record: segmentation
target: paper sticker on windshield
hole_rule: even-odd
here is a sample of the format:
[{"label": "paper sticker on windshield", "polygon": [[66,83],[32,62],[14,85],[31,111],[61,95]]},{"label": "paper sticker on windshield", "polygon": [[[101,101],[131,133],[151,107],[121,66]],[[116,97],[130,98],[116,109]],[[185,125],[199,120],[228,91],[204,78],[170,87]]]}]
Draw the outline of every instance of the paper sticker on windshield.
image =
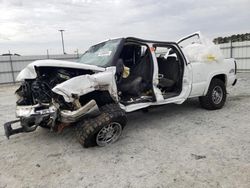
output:
[{"label": "paper sticker on windshield", "polygon": [[104,52],[100,52],[99,51],[98,56],[110,56],[112,52],[113,51],[102,51]]}]

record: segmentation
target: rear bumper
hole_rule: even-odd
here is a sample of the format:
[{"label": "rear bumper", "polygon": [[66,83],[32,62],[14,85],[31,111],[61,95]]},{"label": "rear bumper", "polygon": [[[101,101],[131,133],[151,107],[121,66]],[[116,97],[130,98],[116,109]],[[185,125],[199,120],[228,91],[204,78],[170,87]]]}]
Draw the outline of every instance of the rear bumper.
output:
[{"label": "rear bumper", "polygon": [[236,79],[237,71],[237,65],[236,60],[234,60],[235,72],[235,79],[233,83],[232,84],[233,87],[237,82],[237,77]]},{"label": "rear bumper", "polygon": [[237,79],[236,78],[232,84],[233,87],[237,82]]}]

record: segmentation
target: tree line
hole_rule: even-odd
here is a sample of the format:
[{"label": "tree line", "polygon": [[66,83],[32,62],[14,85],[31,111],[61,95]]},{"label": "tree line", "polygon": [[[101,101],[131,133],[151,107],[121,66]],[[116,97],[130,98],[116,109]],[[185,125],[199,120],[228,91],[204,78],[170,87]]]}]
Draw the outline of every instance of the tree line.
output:
[{"label": "tree line", "polygon": [[213,40],[214,43],[216,44],[229,43],[230,41],[235,42],[250,41],[250,33],[247,33],[243,34],[237,34],[225,37],[218,37]]}]

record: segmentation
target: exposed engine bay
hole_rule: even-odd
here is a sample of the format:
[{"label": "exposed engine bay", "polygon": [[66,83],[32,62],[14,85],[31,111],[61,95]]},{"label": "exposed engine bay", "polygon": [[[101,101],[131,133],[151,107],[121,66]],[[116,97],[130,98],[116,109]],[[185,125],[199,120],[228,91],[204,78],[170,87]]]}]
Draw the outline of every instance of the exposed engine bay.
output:
[{"label": "exposed engine bay", "polygon": [[[52,89],[64,82],[71,81],[72,78],[84,76],[90,76],[97,72],[93,70],[78,69],[65,67],[38,67],[34,66],[37,76],[35,79],[26,79],[22,82],[20,87],[16,90],[17,100],[16,116],[20,119],[7,123],[5,126],[5,131],[7,137],[20,132],[30,132],[35,130],[39,126],[56,131],[61,131],[65,127],[79,120],[84,117],[89,116],[91,117],[99,114],[99,109],[98,105],[101,106],[103,102],[110,100],[113,101],[108,93],[104,91],[94,91],[82,96],[72,93],[70,97],[74,99],[72,102],[66,102],[63,96],[52,91]],[[17,129],[12,129],[11,124],[17,123],[21,122],[21,127]],[[102,98],[98,97],[101,93]]]},{"label": "exposed engine bay", "polygon": [[93,74],[94,72],[90,70],[75,69],[69,68],[44,67],[36,67],[37,77],[36,79],[32,79],[24,81],[18,90],[16,92],[17,96],[21,97],[17,100],[17,105],[33,105],[38,104],[51,103],[53,99],[57,100],[58,103],[62,105],[63,108],[67,109],[68,108],[72,108],[68,105],[70,104],[62,103],[61,97],[52,92],[52,87],[53,89],[56,85],[61,83],[74,77],[87,74]]}]

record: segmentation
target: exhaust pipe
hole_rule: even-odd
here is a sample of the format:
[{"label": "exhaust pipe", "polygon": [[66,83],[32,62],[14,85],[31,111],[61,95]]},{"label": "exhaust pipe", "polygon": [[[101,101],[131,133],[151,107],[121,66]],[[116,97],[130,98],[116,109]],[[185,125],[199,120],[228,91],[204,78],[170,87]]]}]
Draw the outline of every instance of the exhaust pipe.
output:
[{"label": "exhaust pipe", "polygon": [[60,112],[61,118],[61,122],[66,123],[72,123],[77,121],[83,117],[90,116],[95,116],[99,114],[100,112],[95,100],[92,100],[77,110],[74,111],[64,110]]}]

